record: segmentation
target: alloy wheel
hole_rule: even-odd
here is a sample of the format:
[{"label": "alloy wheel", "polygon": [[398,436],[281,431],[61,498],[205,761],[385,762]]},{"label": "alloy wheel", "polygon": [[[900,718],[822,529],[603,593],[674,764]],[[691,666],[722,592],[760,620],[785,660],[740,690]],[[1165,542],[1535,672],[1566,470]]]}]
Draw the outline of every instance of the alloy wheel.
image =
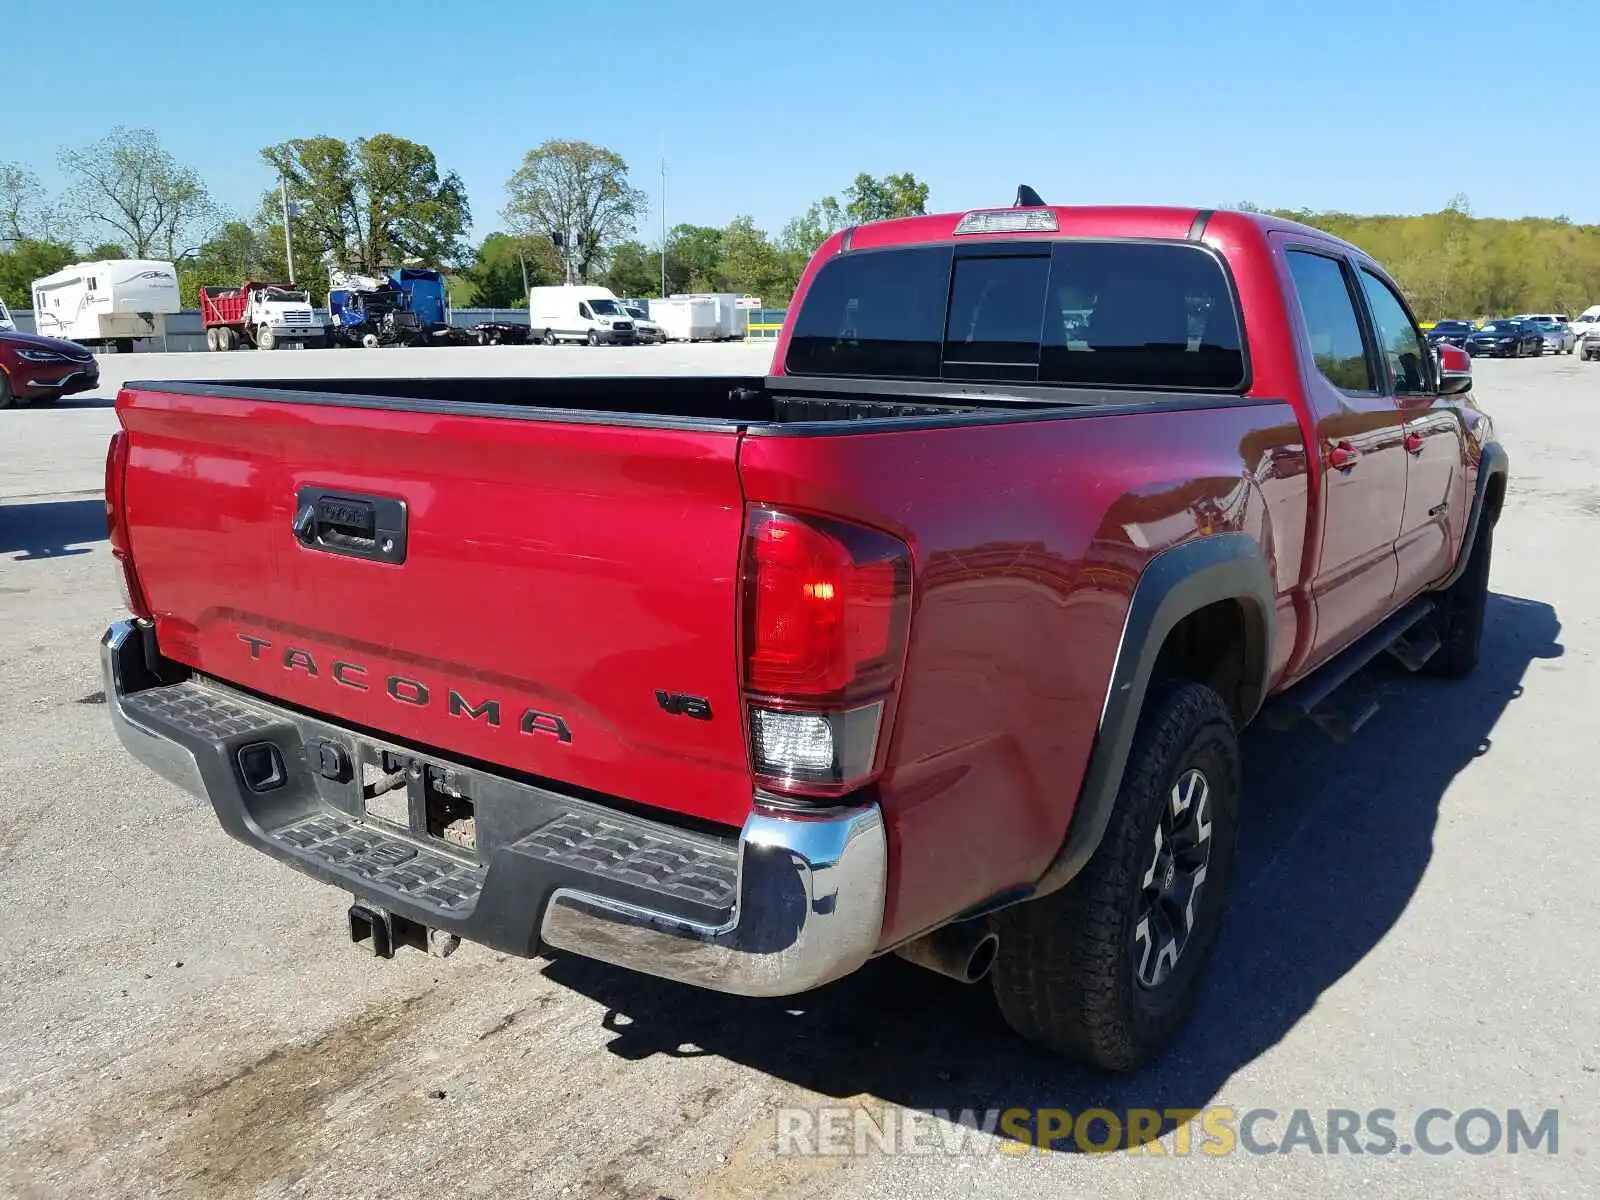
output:
[{"label": "alloy wheel", "polygon": [[1210,786],[1202,771],[1192,768],[1184,772],[1170,790],[1153,835],[1150,856],[1143,877],[1134,928],[1135,970],[1139,984],[1149,989],[1161,986],[1171,975],[1190,940],[1210,860],[1211,840]]}]

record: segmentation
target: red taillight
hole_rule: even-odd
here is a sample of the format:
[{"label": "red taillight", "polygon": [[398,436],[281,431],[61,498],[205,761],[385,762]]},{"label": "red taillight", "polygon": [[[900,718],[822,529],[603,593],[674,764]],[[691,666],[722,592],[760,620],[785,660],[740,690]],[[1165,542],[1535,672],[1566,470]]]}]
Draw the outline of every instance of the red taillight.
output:
[{"label": "red taillight", "polygon": [[744,683],[748,705],[752,760],[758,780],[769,789],[802,794],[835,795],[862,785],[876,772],[882,717],[901,670],[910,612],[910,550],[903,541],[874,530],[827,518],[755,508],[747,522],[743,586]]},{"label": "red taillight", "polygon": [[118,430],[112,436],[107,450],[104,490],[108,538],[111,551],[117,561],[118,575],[126,605],[134,616],[150,620],[151,613],[135,569],[127,534],[124,495],[124,485],[128,448],[126,431]]},{"label": "red taillight", "polygon": [[839,702],[882,687],[897,670],[905,630],[909,592],[909,551],[903,542],[871,530],[814,517],[802,518],[765,509],[753,510],[747,529],[746,586],[746,688],[752,692],[787,698]]}]

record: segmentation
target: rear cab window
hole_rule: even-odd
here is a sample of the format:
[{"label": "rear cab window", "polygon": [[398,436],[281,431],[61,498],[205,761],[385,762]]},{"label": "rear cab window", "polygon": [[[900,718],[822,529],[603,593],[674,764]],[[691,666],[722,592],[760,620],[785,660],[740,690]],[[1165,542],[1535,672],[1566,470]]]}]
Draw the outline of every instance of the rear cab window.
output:
[{"label": "rear cab window", "polygon": [[818,272],[797,314],[784,367],[789,374],[936,380],[1010,382],[1108,388],[1239,392],[1248,385],[1248,368],[1235,294],[1221,262],[1211,250],[1192,242],[986,240],[982,242],[860,251],[831,259]]}]

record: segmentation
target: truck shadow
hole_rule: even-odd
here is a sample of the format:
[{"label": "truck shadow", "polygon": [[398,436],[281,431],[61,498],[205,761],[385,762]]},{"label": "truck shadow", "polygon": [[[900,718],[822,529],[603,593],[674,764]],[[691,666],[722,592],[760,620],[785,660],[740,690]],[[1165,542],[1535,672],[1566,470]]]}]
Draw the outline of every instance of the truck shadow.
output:
[{"label": "truck shadow", "polygon": [[0,505],[0,556],[13,557],[15,562],[86,554],[90,552],[89,544],[105,540],[107,534],[105,502],[101,497],[81,499]]},{"label": "truck shadow", "polygon": [[1024,1044],[1002,1023],[987,985],[965,987],[891,957],[815,993],[774,1002],[730,998],[642,977],[581,958],[559,957],[546,967],[548,977],[605,1005],[610,1052],[632,1060],[657,1055],[718,1055],[827,1097],[866,1097],[936,1113],[994,1109],[1203,1110],[1233,1074],[1278,1043],[1394,926],[1428,869],[1440,803],[1454,777],[1491,749],[1493,730],[1535,661],[1561,657],[1557,614],[1543,602],[1492,594],[1480,666],[1468,682],[1451,683],[1410,676],[1397,666],[1373,668],[1371,683],[1383,692],[1382,714],[1346,745],[1335,745],[1308,725],[1281,735],[1252,731],[1246,735],[1245,821],[1227,921],[1193,1020],[1161,1061],[1139,1073],[1116,1077],[1062,1063]]}]

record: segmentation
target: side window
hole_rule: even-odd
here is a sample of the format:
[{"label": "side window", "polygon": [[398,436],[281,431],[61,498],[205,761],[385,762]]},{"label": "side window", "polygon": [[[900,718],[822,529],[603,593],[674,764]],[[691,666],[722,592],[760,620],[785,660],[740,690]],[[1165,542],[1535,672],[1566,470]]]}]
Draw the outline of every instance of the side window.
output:
[{"label": "side window", "polygon": [[1364,268],[1359,273],[1370,306],[1381,344],[1381,352],[1393,381],[1394,393],[1398,396],[1428,395],[1434,391],[1428,353],[1403,304],[1385,281]]},{"label": "side window", "polygon": [[1360,321],[1344,270],[1338,261],[1325,255],[1307,251],[1289,250],[1286,256],[1309,337],[1313,357],[1320,373],[1333,385],[1345,391],[1362,392],[1376,391]]},{"label": "side window", "polygon": [[589,306],[586,302],[580,302],[578,306],[578,314],[581,319],[593,319]]}]

